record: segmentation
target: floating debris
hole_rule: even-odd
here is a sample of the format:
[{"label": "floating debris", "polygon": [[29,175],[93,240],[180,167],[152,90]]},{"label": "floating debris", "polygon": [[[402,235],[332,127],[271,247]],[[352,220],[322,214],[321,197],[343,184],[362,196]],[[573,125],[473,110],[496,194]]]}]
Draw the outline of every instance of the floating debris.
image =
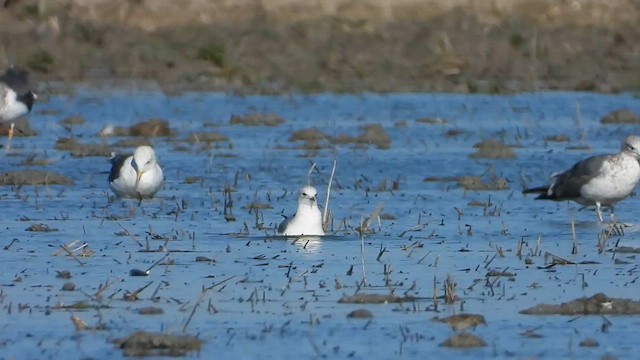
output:
[{"label": "floating debris", "polygon": [[599,342],[597,340],[590,338],[586,338],[579,342],[579,346],[582,347],[597,347],[599,346]]},{"label": "floating debris", "polygon": [[362,309],[357,309],[352,311],[347,314],[347,318],[348,318],[368,319],[373,317],[373,314],[368,309],[360,308]]},{"label": "floating debris", "polygon": [[549,136],[545,137],[545,141],[552,142],[570,142],[570,138],[568,136],[564,135],[555,135],[553,136]]},{"label": "floating debris", "polygon": [[72,282],[65,282],[61,288],[61,291],[74,291],[76,287],[74,283]]},{"label": "floating debris", "polygon": [[640,116],[631,111],[627,109],[621,109],[612,112],[608,114],[601,118],[600,123],[605,124],[640,124]]},{"label": "floating debris", "polygon": [[417,124],[418,123],[435,125],[447,124],[449,122],[445,120],[440,118],[431,118],[425,117],[423,118],[419,118],[415,120]]},{"label": "floating debris", "polygon": [[443,342],[439,345],[441,346],[453,348],[466,348],[483,347],[487,346],[486,342],[478,336],[472,334],[466,333],[456,333],[448,338]]},{"label": "floating debris", "polygon": [[473,146],[479,149],[476,152],[469,155],[470,158],[502,159],[511,159],[516,158],[515,152],[503,142],[495,139],[481,141]]},{"label": "floating debris", "polygon": [[392,295],[370,294],[358,294],[350,296],[344,296],[339,299],[337,303],[356,304],[373,304],[396,303],[413,302],[417,298],[410,296],[405,296],[401,297]]},{"label": "floating debris", "polygon": [[162,308],[150,306],[149,307],[145,307],[141,308],[138,310],[138,314],[143,315],[159,315],[164,313],[164,311]]},{"label": "floating debris", "polygon": [[123,350],[125,356],[183,356],[192,351],[199,351],[202,344],[202,340],[190,335],[175,335],[160,333],[154,333],[138,331],[125,338],[114,340],[114,343]]},{"label": "floating debris", "polygon": [[25,231],[36,232],[55,232],[59,230],[56,228],[52,228],[45,224],[41,223],[37,224],[33,224],[25,229]]},{"label": "floating debris", "polygon": [[640,301],[620,298],[611,298],[602,293],[598,293],[588,298],[584,297],[580,298],[564,303],[558,305],[544,304],[540,304],[525,310],[520,311],[521,314],[534,315],[627,315],[636,315],[640,314]]},{"label": "floating debris", "polygon": [[57,271],[57,273],[56,278],[65,279],[69,279],[72,277],[70,271],[64,270],[60,271]]},{"label": "floating debris", "polygon": [[214,263],[216,262],[215,259],[206,257],[207,256],[198,256],[195,258],[195,262],[210,262]]},{"label": "floating debris", "polygon": [[243,116],[233,115],[230,120],[230,125],[255,126],[264,126],[275,127],[285,122],[283,118],[275,114],[261,114],[255,113],[253,114],[248,114]]},{"label": "floating debris", "polygon": [[148,271],[146,271],[133,268],[135,269],[131,269],[129,273],[130,276],[147,276],[151,273]]},{"label": "floating debris", "polygon": [[73,185],[74,183],[70,178],[47,171],[33,170],[24,170],[26,171],[14,172],[8,172],[0,175],[0,185]]}]

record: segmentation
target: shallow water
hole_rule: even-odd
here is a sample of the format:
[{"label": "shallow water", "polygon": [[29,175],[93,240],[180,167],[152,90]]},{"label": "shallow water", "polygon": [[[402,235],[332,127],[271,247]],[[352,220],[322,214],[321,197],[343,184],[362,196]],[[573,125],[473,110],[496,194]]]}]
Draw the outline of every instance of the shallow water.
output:
[{"label": "shallow water", "polygon": [[[601,95],[577,93],[548,93],[511,96],[414,94],[406,95],[229,96],[220,94],[192,93],[177,96],[129,91],[100,92],[82,89],[69,96],[54,96],[39,105],[29,119],[39,136],[14,139],[14,153],[0,161],[0,172],[13,171],[30,153],[53,162],[44,169],[68,175],[76,186],[2,188],[0,200],[4,209],[2,247],[14,243],[1,252],[2,358],[117,358],[124,355],[110,342],[136,330],[181,332],[204,287],[220,284],[206,293],[185,329],[205,340],[200,354],[225,358],[405,358],[453,356],[460,358],[593,358],[608,354],[621,358],[634,358],[639,318],[631,316],[607,317],[614,324],[602,333],[603,317],[525,316],[517,312],[539,303],[558,303],[601,292],[613,297],[637,298],[638,261],[635,256],[596,251],[601,229],[592,210],[579,211],[576,204],[539,202],[520,194],[523,185],[542,185],[550,174],[592,154],[618,151],[621,138],[638,130],[634,126],[600,125],[599,118],[622,107],[640,113],[640,101],[630,95]],[[167,181],[158,198],[139,204],[129,199],[109,203],[108,164],[106,158],[74,158],[53,148],[58,137],[75,136],[81,143],[112,143],[119,139],[95,136],[107,124],[128,125],[152,118],[168,119],[177,137],[152,139]],[[305,184],[311,163],[318,164],[310,179],[318,187],[323,204],[334,158],[338,164],[330,201],[335,233],[320,240],[286,240],[273,236],[281,215],[295,211],[297,189]],[[371,146],[338,145],[311,152],[287,140],[292,131],[315,127],[329,135],[358,135],[360,125],[380,123],[393,140],[388,151]],[[453,333],[447,326],[430,320],[461,311],[484,314],[489,326],[474,330],[489,346],[470,350],[452,350],[438,345]],[[453,181],[423,182],[424,178],[493,174],[507,179],[510,191],[465,191]],[[623,236],[611,236],[607,249],[618,243],[637,247],[640,210],[634,197],[616,206],[617,218],[632,225]],[[515,146],[516,159],[470,159],[474,143],[494,137]],[[340,297],[359,292],[418,296],[416,303],[348,305],[336,303]],[[251,113],[276,113],[287,121],[278,127],[248,127],[229,124],[230,116]],[[537,249],[575,262],[592,261],[596,263],[545,268],[545,256],[531,256],[532,265],[525,265],[525,257]],[[361,253],[361,241],[354,228],[380,204],[384,220],[373,222]],[[211,146],[186,142],[192,132],[220,132],[231,141]],[[73,239],[87,244],[94,253],[88,257],[52,256]],[[223,188],[231,185],[235,221],[225,222]],[[92,326],[103,323],[109,329],[77,332],[69,319],[73,313]],[[456,283],[457,303],[444,304],[444,282],[449,273]],[[364,307],[373,313],[372,321],[346,318],[346,313]],[[66,130],[57,121],[78,114],[87,122]],[[132,268],[144,270],[167,254],[170,254],[145,277],[128,276]],[[151,283],[136,301],[123,301],[123,294]],[[27,226],[42,222],[58,232],[25,232]],[[162,315],[139,315],[136,311],[149,305],[164,309]],[[82,300],[93,306],[80,312],[60,308]],[[256,215],[245,207],[255,201],[272,206]],[[577,345],[583,338],[596,338],[601,346],[587,349]],[[571,143],[546,142],[544,137],[563,134],[571,138]],[[572,256],[571,219],[575,220],[578,253]],[[508,271],[515,276],[486,279],[488,270]],[[435,126],[415,121],[426,116],[447,121]],[[110,281],[100,302],[94,297],[100,285]],[[60,291],[66,280],[75,283],[76,291]],[[72,272],[71,280],[55,278],[62,269]],[[590,145],[591,151],[566,149],[575,145]],[[533,330],[543,338],[521,336],[526,330]],[[185,183],[188,176],[202,176],[201,182]],[[522,257],[515,256],[520,239],[524,241]],[[206,256],[216,262],[195,262],[196,256]],[[448,138],[446,131],[461,130],[463,134]],[[433,301],[434,279],[438,298],[436,310]],[[364,277],[368,286],[357,290]]]}]

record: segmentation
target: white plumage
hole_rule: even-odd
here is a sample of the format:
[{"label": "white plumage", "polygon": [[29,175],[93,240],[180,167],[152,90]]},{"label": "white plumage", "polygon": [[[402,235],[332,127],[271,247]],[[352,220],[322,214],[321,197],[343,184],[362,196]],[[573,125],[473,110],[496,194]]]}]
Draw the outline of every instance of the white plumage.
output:
[{"label": "white plumage", "polygon": [[321,236],[325,235],[322,225],[322,215],[317,205],[317,190],[311,186],[304,186],[299,193],[297,211],[293,217],[287,218],[281,222],[278,228],[278,233],[285,236],[289,236],[312,235]]},{"label": "white plumage", "polygon": [[111,159],[112,167],[109,179],[110,187],[118,197],[147,198],[153,197],[163,184],[163,173],[161,168],[157,162],[154,150],[149,146],[140,146],[135,151],[133,155],[116,155]]}]

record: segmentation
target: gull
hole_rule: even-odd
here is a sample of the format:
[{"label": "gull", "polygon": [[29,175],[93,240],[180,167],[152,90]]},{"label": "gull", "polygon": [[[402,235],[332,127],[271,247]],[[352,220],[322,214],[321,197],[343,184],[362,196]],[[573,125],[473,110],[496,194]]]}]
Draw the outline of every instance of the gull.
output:
[{"label": "gull", "polygon": [[593,156],[580,161],[565,171],[552,174],[550,185],[527,189],[522,193],[541,193],[536,199],[561,201],[566,200],[571,200],[586,206],[595,205],[599,221],[603,222],[601,206],[611,207],[612,219],[614,215],[613,205],[629,196],[633,191],[640,180],[640,137],[631,134],[623,140],[620,153]]},{"label": "gull", "polygon": [[285,236],[314,235],[325,236],[322,225],[322,215],[317,205],[317,190],[311,186],[305,186],[300,190],[298,198],[298,207],[294,217],[286,218],[278,225],[278,233]]},{"label": "gull", "polygon": [[139,146],[135,151],[133,155],[114,155],[110,160],[112,167],[108,180],[111,188],[118,197],[147,198],[151,198],[160,188],[164,180],[162,170],[157,162],[154,150],[149,146]]},{"label": "gull", "polygon": [[11,141],[14,134],[15,120],[29,113],[31,110],[37,95],[30,90],[20,94],[17,93],[22,88],[26,88],[28,84],[28,75],[26,71],[13,67],[9,67],[2,76],[0,74],[0,122],[11,122],[7,143],[5,148],[6,152],[10,150]]}]

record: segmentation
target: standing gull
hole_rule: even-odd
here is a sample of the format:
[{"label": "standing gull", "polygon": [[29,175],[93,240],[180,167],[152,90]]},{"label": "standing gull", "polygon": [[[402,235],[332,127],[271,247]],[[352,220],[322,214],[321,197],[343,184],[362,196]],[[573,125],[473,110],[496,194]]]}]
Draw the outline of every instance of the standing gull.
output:
[{"label": "standing gull", "polygon": [[325,235],[322,226],[322,215],[317,205],[317,190],[311,186],[305,186],[300,190],[298,200],[298,207],[294,216],[286,219],[281,222],[278,227],[278,233],[285,236],[314,235],[321,236]]},{"label": "standing gull", "polygon": [[5,149],[10,151],[10,146],[14,131],[15,125],[14,121],[22,116],[28,114],[31,110],[37,95],[30,90],[20,94],[17,93],[28,86],[28,75],[26,71],[13,67],[9,67],[4,74],[0,75],[0,122],[11,122],[7,143]]},{"label": "standing gull", "polygon": [[147,198],[153,197],[155,193],[159,190],[164,180],[162,170],[157,162],[154,150],[149,146],[140,146],[135,151],[133,155],[115,155],[110,159],[112,166],[108,181],[115,194],[120,197]]},{"label": "standing gull", "polygon": [[545,186],[527,189],[522,193],[541,193],[536,199],[561,201],[562,200],[571,200],[586,206],[595,205],[599,221],[603,222],[601,206],[611,207],[611,212],[613,217],[613,205],[629,196],[640,180],[640,137],[631,134],[623,140],[620,153],[593,156],[576,163],[573,167],[565,171],[552,174],[550,184]]}]

